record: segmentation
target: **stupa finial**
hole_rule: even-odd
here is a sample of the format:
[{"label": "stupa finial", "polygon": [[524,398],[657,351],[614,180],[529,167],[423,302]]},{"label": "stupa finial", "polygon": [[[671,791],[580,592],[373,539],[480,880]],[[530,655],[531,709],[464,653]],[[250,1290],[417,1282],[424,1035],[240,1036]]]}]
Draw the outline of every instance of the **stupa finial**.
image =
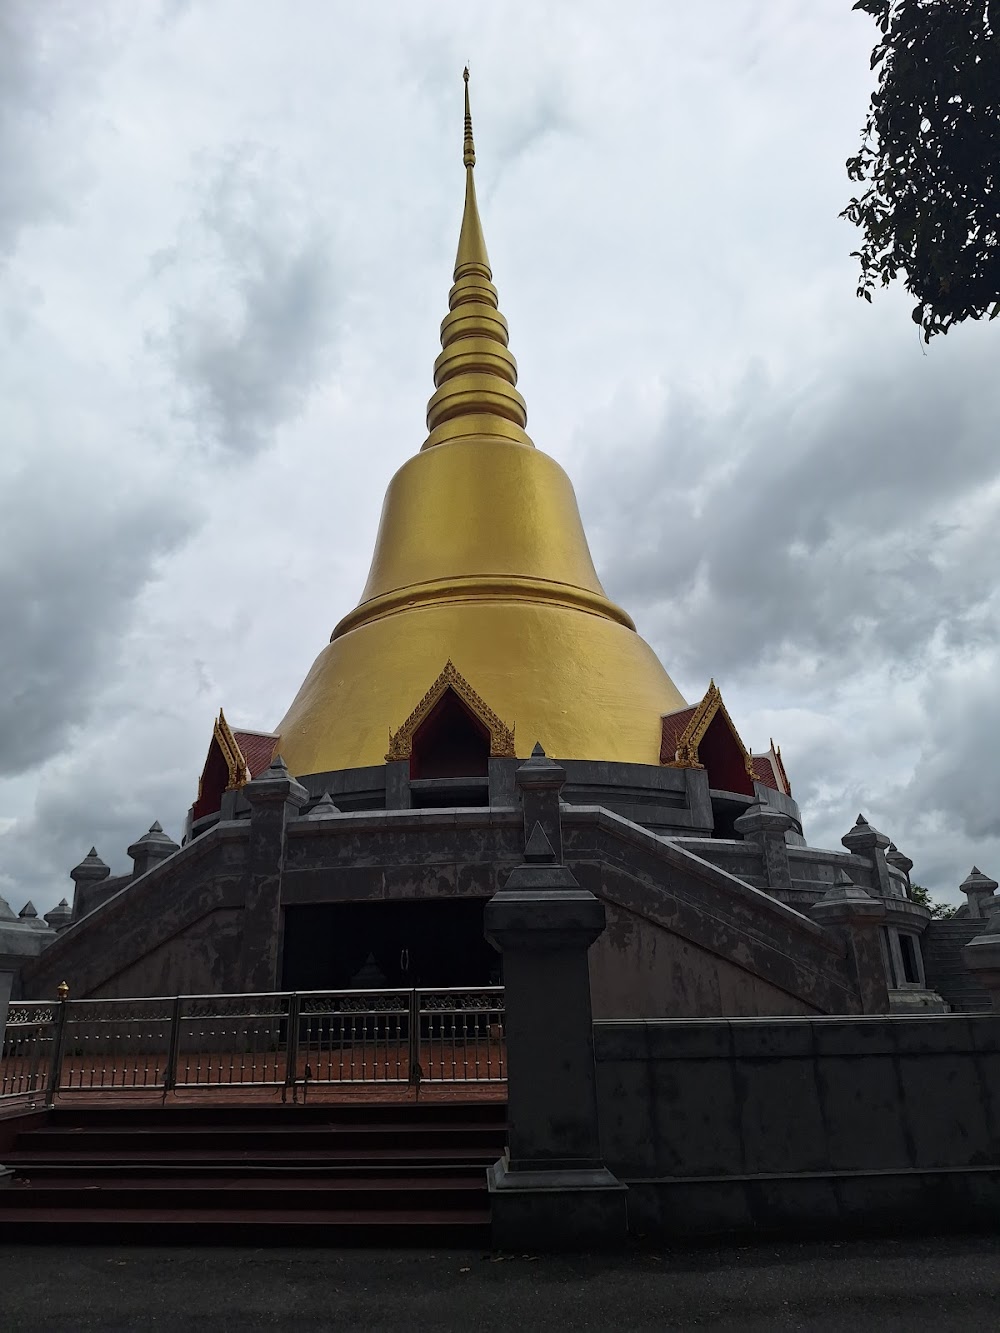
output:
[{"label": "stupa finial", "polygon": [[463,163],[466,168],[474,168],[476,162],[468,84],[470,75],[469,66],[466,65],[463,72],[463,78],[465,85],[465,133],[463,151]]},{"label": "stupa finial", "polygon": [[422,448],[460,440],[500,440],[533,446],[525,430],[527,415],[524,400],[516,390],[517,374],[516,361],[508,349],[508,324],[500,312],[478,208],[474,175],[476,159],[469,94],[469,69],[463,71],[465,106],[463,156],[466,178],[464,209],[449,301],[449,312],[441,326],[442,351],[434,365],[435,392],[428,403],[427,420],[429,435]]},{"label": "stupa finial", "polygon": [[[474,177],[476,160],[469,92],[469,70],[467,65],[463,71],[465,108],[464,123],[463,164],[466,169],[466,187],[464,212],[453,278],[456,285],[464,276],[477,275],[489,282],[492,276],[477,204]],[[450,305],[453,310],[455,292],[453,288]],[[496,306],[496,293],[494,288],[492,305]]]}]

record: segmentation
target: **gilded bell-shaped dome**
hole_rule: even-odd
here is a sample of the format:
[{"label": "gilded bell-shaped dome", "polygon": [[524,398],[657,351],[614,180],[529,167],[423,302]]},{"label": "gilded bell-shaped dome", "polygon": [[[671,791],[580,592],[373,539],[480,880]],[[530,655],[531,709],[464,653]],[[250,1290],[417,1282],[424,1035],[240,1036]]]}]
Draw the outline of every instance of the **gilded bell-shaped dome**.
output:
[{"label": "gilded bell-shaped dome", "polygon": [[359,605],[338,624],[278,727],[280,751],[292,773],[300,775],[383,763],[389,738],[410,716],[449,663],[514,734],[517,754],[527,756],[538,740],[548,754],[562,758],[658,764],[662,716],[684,706],[684,700],[625,612],[609,600],[595,572],[571,482],[559,464],[535,447],[525,431],[527,416],[485,247],[475,193],[475,159],[466,70],[464,160],[466,175],[465,205],[454,275],[427,414],[428,436],[419,452],[399,469],[387,491],[369,577]]}]

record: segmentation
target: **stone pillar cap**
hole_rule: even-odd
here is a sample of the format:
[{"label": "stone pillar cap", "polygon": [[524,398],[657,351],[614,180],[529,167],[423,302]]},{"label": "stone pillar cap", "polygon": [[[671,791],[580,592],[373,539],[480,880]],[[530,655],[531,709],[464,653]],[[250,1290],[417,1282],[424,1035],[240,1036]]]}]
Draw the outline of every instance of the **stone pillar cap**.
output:
[{"label": "stone pillar cap", "polygon": [[328,816],[341,813],[340,809],[335,804],[329,791],[324,791],[318,801],[307,814],[305,818],[311,820],[320,820]]},{"label": "stone pillar cap", "polygon": [[43,923],[39,920],[37,911],[32,901],[28,900],[24,906],[18,914],[19,919],[29,926],[44,928]]},{"label": "stone pillar cap", "polygon": [[511,872],[504,887],[504,892],[532,893],[579,890],[579,883],[569,868],[563,865],[534,863],[515,867]]},{"label": "stone pillar cap", "polygon": [[86,857],[75,867],[70,872],[70,876],[75,882],[86,881],[100,881],[110,876],[110,868],[100,857],[93,846]]},{"label": "stone pillar cap", "polygon": [[758,804],[750,807],[734,821],[733,827],[737,832],[745,834],[758,832],[782,834],[796,825],[794,818],[786,813],[764,804]]},{"label": "stone pillar cap", "polygon": [[58,928],[70,921],[72,914],[71,909],[65,896],[55,907],[45,914],[45,920],[52,928]]},{"label": "stone pillar cap", "polygon": [[970,873],[959,887],[962,892],[966,893],[989,894],[995,892],[999,883],[980,871],[978,867],[974,865]]},{"label": "stone pillar cap", "polygon": [[282,801],[290,803],[300,808],[308,803],[309,797],[308,791],[290,775],[286,765],[280,754],[276,754],[268,768],[242,788],[243,794],[251,804]]},{"label": "stone pillar cap", "polygon": [[164,858],[179,850],[179,844],[175,843],[163,830],[159,821],[155,821],[146,833],[141,836],[138,840],[127,848],[127,854],[133,859],[144,854],[160,858]]},{"label": "stone pillar cap", "polygon": [[[524,949],[586,949],[603,932],[606,917],[603,903],[586,889],[557,886],[552,889],[530,887],[529,891],[521,891],[508,880],[508,886],[490,899],[485,908],[485,933],[488,940],[502,950],[517,947]],[[566,871],[563,867],[522,867],[529,870]]]},{"label": "stone pillar cap", "polygon": [[854,885],[844,870],[837,873],[833,886],[810,908],[810,914],[819,924],[828,925],[843,924],[857,926],[876,924],[885,919],[886,909],[882,902],[871,895],[862,887]]},{"label": "stone pillar cap", "polygon": [[873,826],[859,813],[855,825],[842,837],[841,842],[850,852],[863,854],[872,852],[878,848],[884,849],[890,847],[890,839]]},{"label": "stone pillar cap", "polygon": [[904,854],[900,852],[895,843],[890,842],[889,847],[886,853],[886,861],[895,868],[901,870],[904,874],[908,875],[914,864],[912,860]]},{"label": "stone pillar cap", "polygon": [[566,782],[566,771],[564,767],[547,757],[540,743],[536,742],[529,759],[519,766],[515,772],[515,778],[518,785],[524,787],[561,788]]}]

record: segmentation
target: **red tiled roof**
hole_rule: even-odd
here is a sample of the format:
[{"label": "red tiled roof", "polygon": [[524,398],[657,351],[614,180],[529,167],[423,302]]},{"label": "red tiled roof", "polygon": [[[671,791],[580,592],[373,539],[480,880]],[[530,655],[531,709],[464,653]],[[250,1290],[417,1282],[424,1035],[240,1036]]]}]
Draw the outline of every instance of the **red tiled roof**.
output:
[{"label": "red tiled roof", "polygon": [[255,778],[269,766],[273,757],[278,738],[271,734],[233,729],[233,735],[247,764],[251,779]]},{"label": "red tiled roof", "polygon": [[663,717],[660,752],[660,764],[674,762],[679,741],[695,712],[697,706],[689,706]]},{"label": "red tiled roof", "polygon": [[782,787],[777,778],[772,760],[770,755],[751,755],[751,762],[754,778],[763,784],[776,791],[781,791]]}]

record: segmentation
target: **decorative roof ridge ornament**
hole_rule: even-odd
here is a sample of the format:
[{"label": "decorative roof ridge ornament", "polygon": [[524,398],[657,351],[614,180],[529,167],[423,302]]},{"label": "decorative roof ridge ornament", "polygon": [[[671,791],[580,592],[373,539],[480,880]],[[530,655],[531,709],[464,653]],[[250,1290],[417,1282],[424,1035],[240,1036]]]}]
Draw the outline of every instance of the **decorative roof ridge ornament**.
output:
[{"label": "decorative roof ridge ornament", "polygon": [[[227,785],[225,790],[241,789],[250,779],[249,767],[233,732],[220,706],[219,715],[213,726],[213,743],[217,743],[227,767]],[[199,783],[197,800],[201,801],[203,794],[204,768]]]},{"label": "decorative roof ridge ornament", "polygon": [[694,708],[693,714],[678,739],[674,759],[664,761],[663,766],[678,768],[704,768],[699,758],[699,747],[715,717],[721,714],[739,748],[747,775],[753,782],[754,778],[752,757],[742,740],[722,699],[721,692],[712,677],[704,697]]},{"label": "decorative roof ridge ornament", "polygon": [[411,758],[414,734],[447,691],[451,689],[490,734],[490,757],[515,757],[514,728],[508,727],[473,688],[449,658],[442,671],[400,728],[394,734],[390,729],[388,750],[384,758],[388,763]]},{"label": "decorative roof ridge ornament", "polygon": [[767,766],[772,776],[773,783],[762,777],[755,767],[754,779],[760,781],[786,795],[792,796],[791,785],[782,759],[780,746],[776,746],[772,736],[769,740],[769,749],[762,752],[751,752],[751,759],[755,764],[759,761]]},{"label": "decorative roof ridge ornament", "polygon": [[469,94],[469,69],[465,70],[463,161],[466,177],[465,202],[449,300],[449,313],[441,324],[442,351],[434,365],[434,391],[427,408],[428,437],[421,448],[425,450],[445,442],[492,439],[534,446],[526,432],[527,410],[523,397],[516,391],[517,363],[508,349],[508,326],[499,308],[477,203],[474,175],[476,159]]}]

